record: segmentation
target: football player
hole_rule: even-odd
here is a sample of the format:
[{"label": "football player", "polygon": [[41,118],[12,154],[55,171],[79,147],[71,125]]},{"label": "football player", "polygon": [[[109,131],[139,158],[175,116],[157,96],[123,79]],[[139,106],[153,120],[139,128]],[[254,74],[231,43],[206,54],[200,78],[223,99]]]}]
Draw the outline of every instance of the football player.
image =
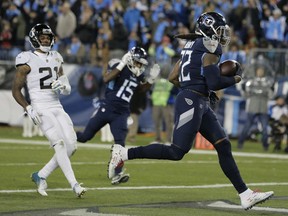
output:
[{"label": "football player", "polygon": [[186,44],[181,53],[181,57],[175,65],[169,76],[169,80],[176,85],[181,87],[181,90],[177,96],[175,106],[175,121],[172,141],[172,145],[155,144],[127,149],[115,143],[112,147],[112,157],[109,164],[108,174],[111,179],[115,176],[115,169],[123,163],[123,161],[139,158],[173,160],[181,160],[183,157],[191,148],[197,132],[200,132],[214,147],[218,155],[220,165],[224,173],[231,182],[237,191],[240,197],[242,207],[247,210],[259,203],[263,202],[273,196],[273,191],[263,193],[250,190],[242,179],[239,171],[231,152],[231,144],[226,134],[224,129],[220,124],[215,114],[209,104],[209,95],[211,90],[219,90],[230,86],[241,81],[242,72],[240,65],[235,77],[225,77],[220,75],[218,63],[222,53],[222,46],[226,46],[229,42],[230,38],[230,30],[224,18],[221,14],[214,12],[208,12],[203,14],[197,19],[196,30],[194,34],[182,35],[178,37],[189,39]]},{"label": "football player", "polygon": [[[74,130],[72,121],[68,115],[64,110],[59,100],[59,94],[67,95],[70,94],[71,88],[67,77],[64,73],[62,68],[63,60],[62,56],[56,51],[51,51],[55,38],[54,34],[48,25],[40,23],[34,26],[29,33],[29,39],[31,44],[35,50],[22,52],[16,56],[16,72],[13,84],[12,92],[15,99],[26,111],[27,115],[33,120],[34,124],[39,126],[49,141],[52,148],[54,149],[55,153],[51,159],[40,171],[32,173],[31,177],[33,182],[37,185],[37,192],[43,196],[47,196],[47,184],[46,180],[51,173],[59,166],[70,184],[77,197],[81,197],[86,191],[76,180],[69,158],[75,152],[77,147],[76,134]],[[31,104],[26,101],[24,95],[20,92],[26,82],[30,96]]]},{"label": "football player", "polygon": [[[135,90],[139,87],[141,91],[149,90],[152,84],[154,83],[160,72],[160,68],[158,64],[154,64],[150,70],[148,76],[143,75],[148,64],[146,51],[140,47],[134,47],[124,55],[121,60],[119,59],[111,59],[108,64],[108,70],[104,72],[103,79],[106,84],[105,99],[99,101],[95,111],[91,117],[83,132],[76,132],[78,141],[84,143],[93,138],[98,131],[108,123],[114,138],[114,142],[124,147],[125,145],[125,141],[128,131],[127,121],[130,114],[130,101]],[[113,184],[126,183],[129,179],[129,174],[125,173],[122,164],[122,166],[117,168],[115,175],[111,179],[111,183]]]}]

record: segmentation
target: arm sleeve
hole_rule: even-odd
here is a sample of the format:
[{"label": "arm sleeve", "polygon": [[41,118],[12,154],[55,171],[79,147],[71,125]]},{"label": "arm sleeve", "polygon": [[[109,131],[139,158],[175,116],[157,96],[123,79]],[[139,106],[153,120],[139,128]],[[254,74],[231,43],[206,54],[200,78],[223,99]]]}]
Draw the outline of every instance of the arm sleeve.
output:
[{"label": "arm sleeve", "polygon": [[234,78],[233,76],[231,77],[221,76],[219,67],[216,65],[210,65],[203,68],[203,73],[206,80],[206,83],[209,89],[214,91],[226,88],[235,84],[236,83]]},{"label": "arm sleeve", "polygon": [[64,95],[69,95],[71,92],[71,86],[69,82],[68,77],[65,75],[63,75],[58,78],[62,83],[63,83],[64,87],[65,88],[61,89],[60,93]]}]

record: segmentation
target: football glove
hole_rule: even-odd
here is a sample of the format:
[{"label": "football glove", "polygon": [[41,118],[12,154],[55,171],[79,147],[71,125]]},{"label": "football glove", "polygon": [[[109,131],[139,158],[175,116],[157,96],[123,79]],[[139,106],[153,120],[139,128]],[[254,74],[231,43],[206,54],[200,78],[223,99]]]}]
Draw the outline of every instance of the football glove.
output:
[{"label": "football glove", "polygon": [[62,81],[58,79],[59,80],[54,80],[51,85],[51,87],[53,91],[58,93],[59,92],[65,88],[65,87],[62,82]]},{"label": "football glove", "polygon": [[31,119],[35,125],[39,125],[41,124],[41,120],[36,110],[35,111],[31,105],[28,105],[26,108],[26,112]]},{"label": "football glove", "polygon": [[63,75],[58,78],[58,79],[53,81],[51,85],[52,90],[56,93],[59,93],[65,95],[69,95],[71,91],[71,86],[69,82],[68,77],[65,75]]},{"label": "football glove", "polygon": [[148,83],[153,84],[158,76],[160,72],[160,66],[158,64],[154,64],[152,68],[150,69],[149,76],[147,80]]},{"label": "football glove", "polygon": [[116,68],[120,71],[122,71],[122,70],[126,65],[128,61],[131,57],[131,55],[130,51],[126,53],[122,58],[120,62],[117,66]]}]

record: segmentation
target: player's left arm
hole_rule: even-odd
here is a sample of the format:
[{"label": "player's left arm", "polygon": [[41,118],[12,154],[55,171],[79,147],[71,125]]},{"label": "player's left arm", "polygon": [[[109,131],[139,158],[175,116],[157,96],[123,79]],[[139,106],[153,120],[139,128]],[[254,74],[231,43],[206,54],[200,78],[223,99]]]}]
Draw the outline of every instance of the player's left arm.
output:
[{"label": "player's left arm", "polygon": [[58,92],[59,92],[64,95],[69,95],[71,92],[71,85],[70,85],[68,77],[64,74],[64,72],[62,64],[61,64],[57,73],[58,79],[53,81],[51,85],[53,91]]},{"label": "player's left arm", "polygon": [[179,59],[174,66],[168,77],[168,80],[173,84],[178,87],[180,87],[179,76],[179,72],[180,72],[179,68],[181,60]]},{"label": "player's left arm", "polygon": [[241,81],[238,76],[231,77],[221,76],[220,74],[220,70],[217,64],[218,64],[219,60],[219,56],[211,53],[206,53],[203,58],[203,70],[204,76],[206,80],[206,83],[209,89],[214,91],[226,88],[235,84]]}]

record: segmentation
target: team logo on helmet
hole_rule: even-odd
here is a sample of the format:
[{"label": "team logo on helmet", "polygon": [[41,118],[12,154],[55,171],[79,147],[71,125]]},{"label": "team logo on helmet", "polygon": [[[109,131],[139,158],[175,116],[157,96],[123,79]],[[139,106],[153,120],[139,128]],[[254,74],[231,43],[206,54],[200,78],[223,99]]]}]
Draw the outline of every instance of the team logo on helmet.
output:
[{"label": "team logo on helmet", "polygon": [[204,16],[203,24],[208,27],[213,26],[215,22],[215,19],[211,16],[206,16],[205,18]]}]

